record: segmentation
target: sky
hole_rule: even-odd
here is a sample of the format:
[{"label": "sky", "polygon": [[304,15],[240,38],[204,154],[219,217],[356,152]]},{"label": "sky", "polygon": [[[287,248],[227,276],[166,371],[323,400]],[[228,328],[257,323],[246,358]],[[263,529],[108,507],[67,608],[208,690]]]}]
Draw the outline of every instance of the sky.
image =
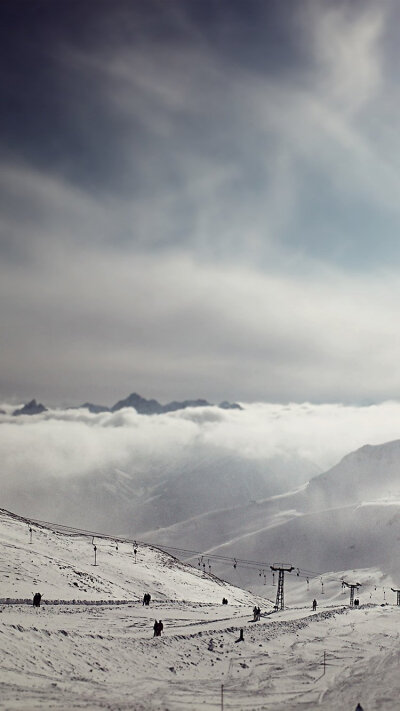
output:
[{"label": "sky", "polygon": [[211,400],[369,404],[400,397],[399,279],[400,171],[397,6],[395,2],[291,0],[112,0],[2,0],[0,7],[0,75],[2,95],[0,118],[0,398],[20,402],[34,397],[48,405],[93,402],[109,405],[133,391],[162,401],[199,397]]}]

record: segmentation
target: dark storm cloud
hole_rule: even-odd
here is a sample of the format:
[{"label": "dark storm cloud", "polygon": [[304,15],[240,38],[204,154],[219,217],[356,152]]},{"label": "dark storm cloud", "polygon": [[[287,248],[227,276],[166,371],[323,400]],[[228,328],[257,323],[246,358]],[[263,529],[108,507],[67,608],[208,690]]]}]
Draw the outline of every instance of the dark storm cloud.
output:
[{"label": "dark storm cloud", "polygon": [[2,334],[2,391],[8,396],[111,402],[133,389],[161,398],[203,396],[209,399],[381,399],[397,395],[397,315],[400,298],[395,270],[399,257],[397,234],[400,227],[397,134],[398,91],[388,60],[397,54],[391,29],[397,10],[387,3],[255,2],[69,2],[22,1],[1,3],[1,79],[5,110],[0,113],[0,197]]},{"label": "dark storm cloud", "polygon": [[[185,243],[214,257],[238,250],[241,258],[256,239],[256,254],[270,260],[269,243],[274,240],[291,250],[304,249],[311,255],[345,262],[369,259],[357,253],[354,230],[364,231],[369,253],[376,253],[373,235],[378,230],[393,252],[397,246],[390,233],[398,223],[397,209],[385,224],[388,199],[372,208],[365,174],[371,166],[362,144],[338,111],[359,108],[368,100],[378,70],[374,63],[375,42],[379,37],[382,13],[360,4],[255,2],[113,2],[73,2],[58,4],[50,1],[3,3],[3,90],[7,109],[0,118],[3,151],[9,162],[23,161],[98,195],[131,203],[131,229],[122,209],[113,241],[134,241],[146,247]],[[227,221],[232,227],[228,244],[224,236]],[[151,217],[162,211],[166,218],[159,223]],[[349,160],[349,150],[359,154],[356,162]],[[343,172],[348,172],[347,182],[340,179]]]}]

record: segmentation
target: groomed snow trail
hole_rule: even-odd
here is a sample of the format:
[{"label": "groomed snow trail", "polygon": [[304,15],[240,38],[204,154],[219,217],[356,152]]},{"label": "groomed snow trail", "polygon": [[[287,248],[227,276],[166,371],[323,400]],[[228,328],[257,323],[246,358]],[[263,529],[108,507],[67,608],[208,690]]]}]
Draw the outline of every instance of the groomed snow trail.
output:
[{"label": "groomed snow trail", "polygon": [[[224,710],[293,709],[354,709],[359,700],[365,711],[392,709],[400,696],[398,632],[393,633],[400,611],[395,608],[368,607],[356,610],[341,607],[312,614],[308,610],[277,613],[252,623],[250,611],[240,606],[207,605],[173,602],[146,607],[139,604],[119,606],[45,606],[37,610],[23,606],[0,606],[0,708],[15,711],[30,709],[91,709],[176,711],[221,708],[221,684],[224,684]],[[155,618],[163,620],[165,632],[162,638],[152,638],[152,626]],[[236,642],[241,626],[244,630],[244,642]],[[326,674],[323,667],[324,651],[326,655]]]}]

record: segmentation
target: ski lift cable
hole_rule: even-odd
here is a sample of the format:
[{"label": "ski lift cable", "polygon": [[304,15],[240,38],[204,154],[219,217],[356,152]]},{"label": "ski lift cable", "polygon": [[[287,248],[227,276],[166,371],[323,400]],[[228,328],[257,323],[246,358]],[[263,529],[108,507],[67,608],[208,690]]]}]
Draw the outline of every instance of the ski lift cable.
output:
[{"label": "ski lift cable", "polygon": [[[173,551],[183,554],[186,557],[192,557],[205,556],[209,559],[223,563],[232,564],[235,560],[237,566],[249,568],[250,569],[269,568],[270,564],[263,562],[246,559],[236,558],[232,556],[224,556],[220,554],[209,554],[202,551],[197,551],[180,547],[176,547],[160,544],[154,542],[138,541],[136,539],[125,536],[118,536],[105,533],[48,521],[40,519],[34,519],[23,517],[28,525],[36,525],[49,527],[56,532],[58,531],[67,533],[73,536],[97,537],[115,543],[124,543],[131,544],[135,542],[139,545],[152,546],[166,552]],[[318,572],[299,567],[298,577],[311,579],[326,575],[326,572]],[[343,583],[343,577],[329,576],[331,581]]]},{"label": "ski lift cable", "polygon": [[[133,543],[134,539],[127,537],[113,535],[87,529],[70,526],[44,520],[31,519],[32,523],[51,526],[54,529],[69,533],[71,535],[82,535],[91,537],[96,536],[113,542],[117,541],[121,543]],[[249,568],[269,567],[269,563],[246,559],[236,558],[229,556],[224,556],[220,554],[210,554],[206,557],[216,561],[231,563],[236,559],[236,565]],[[139,541],[141,545],[152,545],[166,551],[173,551],[179,553],[184,554],[188,557],[196,557],[200,555],[204,555],[204,552],[190,549],[186,549],[182,547],[170,546],[151,542]],[[315,575],[319,575],[317,572]]]},{"label": "ski lift cable", "polygon": [[[90,530],[47,521],[46,520],[30,519],[31,523],[51,526],[53,529],[67,532],[72,535],[96,536],[107,540],[129,543],[133,543],[135,540],[128,537],[121,537]],[[236,558],[219,554],[207,554],[207,557],[216,561],[231,563],[236,560],[236,565],[249,568],[269,567],[269,563],[246,559]],[[151,542],[139,541],[141,545],[151,545],[165,551],[173,551],[179,553],[184,554],[188,557],[193,557],[201,555],[205,555],[204,552],[190,549],[186,549],[182,547],[170,546]],[[301,577],[316,577],[322,574],[314,571],[307,571],[304,569],[300,569],[300,573]]]},{"label": "ski lift cable", "polygon": [[[38,525],[44,525],[63,532],[66,532],[72,535],[81,535],[92,538],[96,537],[119,543],[128,543],[132,544],[136,541],[139,545],[148,545],[156,547],[166,551],[173,551],[188,554],[192,557],[196,557],[200,555],[206,556],[210,559],[224,561],[231,563],[235,560],[233,556],[225,556],[218,554],[208,554],[201,551],[165,545],[154,542],[138,541],[133,538],[113,535],[91,530],[43,520],[35,519],[27,519],[30,523],[34,523]],[[268,567],[268,563],[246,559],[236,558],[237,564],[244,565],[250,567]]]}]

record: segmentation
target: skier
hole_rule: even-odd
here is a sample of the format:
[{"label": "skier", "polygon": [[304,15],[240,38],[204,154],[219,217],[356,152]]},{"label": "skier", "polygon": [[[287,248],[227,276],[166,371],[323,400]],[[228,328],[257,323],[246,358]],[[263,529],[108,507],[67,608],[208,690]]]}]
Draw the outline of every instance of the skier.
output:
[{"label": "skier", "polygon": [[36,607],[40,607],[41,601],[41,594],[37,592],[37,593],[34,594],[33,599],[33,606]]},{"label": "skier", "polygon": [[316,611],[317,607],[317,603],[316,599],[314,599],[312,605],[313,612],[314,611]]}]

